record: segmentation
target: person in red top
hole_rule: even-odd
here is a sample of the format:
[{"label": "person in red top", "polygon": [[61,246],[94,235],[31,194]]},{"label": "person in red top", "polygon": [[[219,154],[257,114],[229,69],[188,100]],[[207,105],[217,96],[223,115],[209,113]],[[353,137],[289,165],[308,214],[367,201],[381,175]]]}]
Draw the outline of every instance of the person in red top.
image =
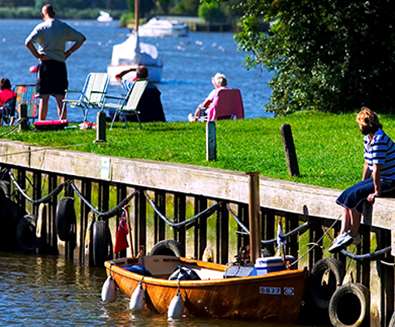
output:
[{"label": "person in red top", "polygon": [[11,84],[9,79],[5,78],[4,78],[0,80],[0,126],[2,123],[2,118],[6,118],[11,120],[9,122],[12,126],[14,122],[15,110],[16,94],[11,88]]}]

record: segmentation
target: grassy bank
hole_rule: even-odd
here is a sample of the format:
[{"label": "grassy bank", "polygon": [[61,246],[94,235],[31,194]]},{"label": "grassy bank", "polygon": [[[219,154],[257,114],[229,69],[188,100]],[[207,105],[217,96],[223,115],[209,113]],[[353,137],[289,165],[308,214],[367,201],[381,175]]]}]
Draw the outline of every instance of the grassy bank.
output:
[{"label": "grassy bank", "polygon": [[[298,113],[290,116],[271,119],[247,119],[243,121],[217,121],[217,144],[218,162],[205,162],[205,124],[180,122],[144,124],[143,128],[139,129],[137,124],[129,123],[126,129],[124,124],[116,125],[112,131],[107,130],[107,143],[100,145],[94,144],[95,130],[68,129],[64,131],[48,132],[31,131],[6,135],[8,130],[5,126],[0,131],[2,137],[38,145],[51,146],[64,146],[68,149],[122,157],[147,159],[191,164],[221,168],[239,171],[258,171],[265,176],[296,181],[303,183],[335,188],[344,188],[360,179],[363,160],[362,137],[355,122],[355,114],[338,115],[321,113]],[[279,130],[283,123],[291,124],[298,158],[301,176],[293,179],[288,176],[283,147]],[[381,119],[385,130],[389,135],[395,137],[394,116],[382,115]]]}]

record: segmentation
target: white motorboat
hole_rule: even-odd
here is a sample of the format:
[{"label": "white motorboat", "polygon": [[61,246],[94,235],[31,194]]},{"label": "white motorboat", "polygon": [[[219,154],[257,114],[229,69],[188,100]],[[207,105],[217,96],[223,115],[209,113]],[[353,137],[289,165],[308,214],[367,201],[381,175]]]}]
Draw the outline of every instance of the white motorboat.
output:
[{"label": "white motorboat", "polygon": [[[155,82],[160,82],[163,65],[163,63],[159,56],[157,49],[154,45],[140,42],[139,35],[139,0],[135,0],[135,29],[124,42],[114,45],[113,47],[111,64],[107,67],[107,72],[110,78],[110,84],[119,84],[120,82],[116,77],[116,75],[129,69],[142,65],[146,67],[148,71],[148,80]],[[134,79],[135,74],[131,73],[127,75],[128,79]]]},{"label": "white motorboat", "polygon": [[152,17],[147,23],[140,26],[139,29],[139,35],[146,37],[155,37],[176,36],[188,36],[188,27],[186,24],[175,19],[168,19],[160,17]]},{"label": "white motorboat", "polygon": [[[114,84],[118,84],[120,81],[116,79],[116,75],[131,68],[137,68],[137,66],[142,65],[146,67],[148,71],[148,79],[154,82],[160,82],[163,64],[158,54],[157,48],[153,45],[144,43],[139,41],[138,33],[131,33],[127,39],[122,43],[113,46],[112,58],[111,63],[107,68],[107,72],[110,78],[110,83]],[[135,78],[133,72],[126,76],[131,79]]]},{"label": "white motorboat", "polygon": [[107,23],[112,21],[113,19],[109,13],[104,11],[100,11],[100,15],[97,17],[97,21],[103,23]]}]

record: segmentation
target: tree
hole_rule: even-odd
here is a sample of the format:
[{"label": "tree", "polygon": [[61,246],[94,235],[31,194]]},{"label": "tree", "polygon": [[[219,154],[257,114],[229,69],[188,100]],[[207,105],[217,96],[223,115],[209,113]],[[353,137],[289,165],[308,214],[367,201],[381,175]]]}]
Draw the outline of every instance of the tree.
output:
[{"label": "tree", "polygon": [[[247,0],[240,2],[237,9],[243,13],[240,25],[241,31],[236,38],[241,48],[250,53],[248,66],[261,65],[273,70],[274,74],[270,84],[272,88],[272,95],[266,109],[279,114],[284,114],[304,109],[312,109],[335,112],[351,111],[363,105],[367,105],[378,111],[395,112],[395,26],[394,21],[395,7],[390,0],[361,1],[323,0],[318,1],[304,0]],[[269,31],[264,31],[260,28],[262,21],[270,23]]]},{"label": "tree", "polygon": [[200,17],[209,22],[220,22],[224,21],[225,17],[223,12],[220,7],[221,6],[217,3],[214,2],[210,3],[203,3],[199,6],[198,13],[199,17]]}]

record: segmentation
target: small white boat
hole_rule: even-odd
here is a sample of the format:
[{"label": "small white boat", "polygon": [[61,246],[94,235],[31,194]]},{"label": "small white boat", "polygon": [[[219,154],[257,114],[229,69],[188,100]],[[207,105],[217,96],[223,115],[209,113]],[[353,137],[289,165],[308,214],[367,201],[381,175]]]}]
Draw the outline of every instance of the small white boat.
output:
[{"label": "small white boat", "polygon": [[188,26],[184,23],[174,19],[168,19],[160,17],[152,17],[147,23],[140,26],[139,29],[139,35],[145,37],[154,37],[175,36],[188,36]]},{"label": "small white boat", "polygon": [[[110,84],[119,84],[120,81],[116,79],[116,75],[131,68],[135,68],[140,65],[142,65],[146,67],[148,71],[148,77],[150,81],[156,82],[160,82],[162,73],[163,63],[158,54],[157,48],[153,45],[144,43],[139,41],[139,33],[131,33],[125,41],[119,44],[114,45],[113,48],[111,64],[107,67],[107,72],[110,78]],[[128,78],[133,79],[133,74],[128,74]]]},{"label": "small white boat", "polygon": [[97,21],[99,22],[106,23],[111,22],[113,19],[109,13],[104,11],[100,11],[100,15],[97,17]]}]

